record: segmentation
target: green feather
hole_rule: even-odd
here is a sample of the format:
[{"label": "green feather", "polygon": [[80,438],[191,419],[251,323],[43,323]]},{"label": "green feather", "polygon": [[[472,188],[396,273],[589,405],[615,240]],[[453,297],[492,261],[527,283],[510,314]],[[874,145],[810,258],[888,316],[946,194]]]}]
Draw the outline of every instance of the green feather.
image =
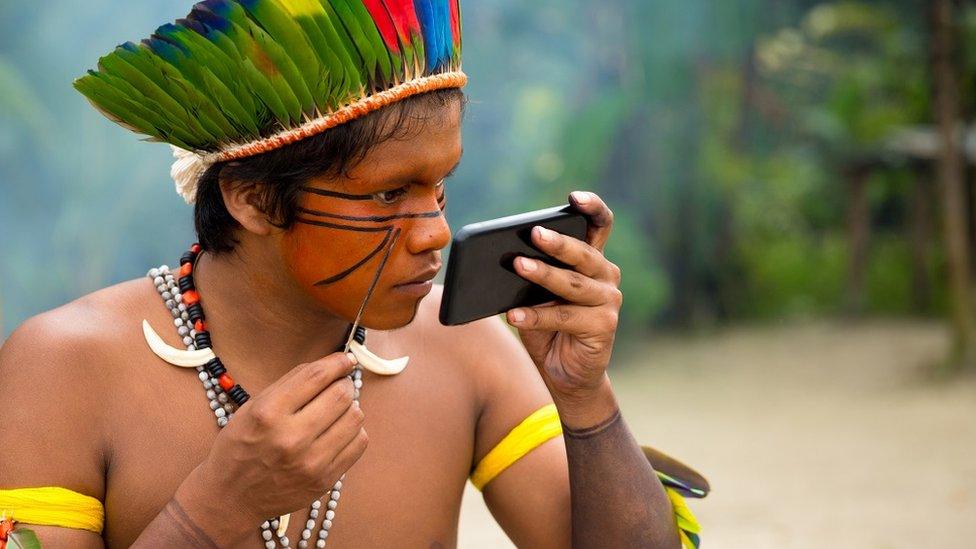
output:
[{"label": "green feather", "polygon": [[353,18],[349,23],[349,28],[358,28],[356,35],[360,37],[356,44],[360,47],[365,47],[369,49],[375,62],[370,76],[371,80],[377,76],[376,69],[383,80],[377,83],[381,87],[385,87],[392,81],[392,66],[390,53],[372,17],[361,0],[333,0],[346,8]]},{"label": "green feather", "polygon": [[[304,89],[310,91],[318,88],[321,77],[321,71],[318,57],[309,43],[302,29],[288,14],[277,0],[253,0],[242,3],[246,9],[263,28],[270,40],[274,42],[281,56],[290,59],[305,82]],[[296,89],[296,94],[302,103],[303,109],[307,114],[312,114],[314,102],[311,93],[305,94],[300,89]],[[255,39],[264,45],[261,38],[255,34]],[[275,59],[277,65],[279,59]]]}]

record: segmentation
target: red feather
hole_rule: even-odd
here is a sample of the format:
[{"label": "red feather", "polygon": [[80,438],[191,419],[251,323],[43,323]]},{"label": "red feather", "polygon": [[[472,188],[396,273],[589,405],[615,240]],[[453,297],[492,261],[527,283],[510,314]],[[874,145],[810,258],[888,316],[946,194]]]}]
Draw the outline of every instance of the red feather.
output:
[{"label": "red feather", "polygon": [[371,15],[387,47],[392,53],[399,54],[400,50],[399,41],[397,35],[397,31],[390,14],[384,5],[383,0],[363,0],[364,4]]},{"label": "red feather", "polygon": [[382,0],[398,32],[401,42],[405,45],[411,44],[414,37],[420,33],[420,25],[416,13],[413,0]]},{"label": "red feather", "polygon": [[461,36],[460,19],[459,0],[450,0],[451,25],[453,38],[454,49],[457,50],[460,48]]}]

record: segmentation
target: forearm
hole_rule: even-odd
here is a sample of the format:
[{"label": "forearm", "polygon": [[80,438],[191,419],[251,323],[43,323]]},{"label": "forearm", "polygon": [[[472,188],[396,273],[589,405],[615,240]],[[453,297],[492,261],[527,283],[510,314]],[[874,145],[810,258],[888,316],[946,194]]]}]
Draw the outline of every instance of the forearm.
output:
[{"label": "forearm", "polygon": [[573,545],[575,549],[597,547],[622,547],[678,548],[680,543],[670,503],[664,489],[623,419],[607,382],[606,393],[596,396],[591,403],[563,404],[561,411],[570,477]]},{"label": "forearm", "polygon": [[258,522],[231,507],[221,506],[221,502],[226,503],[226,498],[222,498],[215,494],[206,494],[195,479],[199,474],[199,470],[195,470],[179,488],[176,493],[163,509],[143,531],[131,547],[138,549],[162,547],[196,547],[204,549],[213,549],[235,545],[251,533],[255,535]]}]

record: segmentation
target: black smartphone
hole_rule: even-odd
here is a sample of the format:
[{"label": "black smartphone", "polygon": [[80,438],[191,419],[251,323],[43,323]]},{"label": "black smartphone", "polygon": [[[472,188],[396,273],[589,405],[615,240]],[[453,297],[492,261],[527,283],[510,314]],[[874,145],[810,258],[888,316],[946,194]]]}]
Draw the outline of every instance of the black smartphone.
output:
[{"label": "black smartphone", "polygon": [[521,277],[515,272],[514,260],[518,255],[536,259],[558,267],[567,267],[531,244],[531,231],[534,226],[540,226],[581,240],[585,239],[588,221],[585,215],[567,205],[549,208],[467,225],[454,235],[445,277],[445,286],[439,313],[440,322],[444,325],[456,325],[498,314],[516,307],[536,305],[557,299],[550,291]]}]

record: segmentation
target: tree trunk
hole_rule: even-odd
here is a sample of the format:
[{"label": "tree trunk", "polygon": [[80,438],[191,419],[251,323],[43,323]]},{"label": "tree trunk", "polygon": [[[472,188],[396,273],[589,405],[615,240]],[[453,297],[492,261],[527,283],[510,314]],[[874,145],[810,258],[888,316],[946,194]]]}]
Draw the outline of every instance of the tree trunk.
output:
[{"label": "tree trunk", "polygon": [[909,239],[911,243],[912,267],[912,303],[915,313],[927,313],[931,311],[932,288],[929,270],[929,263],[930,259],[929,250],[932,230],[931,193],[929,187],[929,171],[923,171],[923,166],[915,166],[910,208],[910,230]]},{"label": "tree trunk", "polygon": [[865,301],[864,283],[867,264],[871,225],[870,220],[870,207],[867,186],[871,173],[870,169],[866,167],[855,167],[849,171],[847,183],[849,200],[847,215],[849,250],[848,274],[845,301],[845,308],[847,313],[853,316],[858,316],[863,312]]},{"label": "tree trunk", "polygon": [[937,161],[937,171],[944,212],[944,226],[949,274],[949,293],[952,323],[952,348],[947,367],[952,370],[970,366],[974,363],[973,336],[973,315],[970,294],[970,274],[966,193],[964,186],[964,167],[961,156],[959,131],[959,85],[953,61],[953,8],[951,0],[933,0],[930,5],[932,9],[931,47],[932,51],[932,80],[935,116],[941,140],[940,152]]}]

